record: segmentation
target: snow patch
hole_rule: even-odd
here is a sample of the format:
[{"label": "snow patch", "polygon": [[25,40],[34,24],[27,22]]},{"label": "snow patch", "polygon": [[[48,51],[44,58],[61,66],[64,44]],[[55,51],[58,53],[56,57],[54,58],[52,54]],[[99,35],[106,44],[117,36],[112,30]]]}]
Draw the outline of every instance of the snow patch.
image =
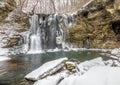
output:
[{"label": "snow patch", "polygon": [[98,66],[105,66],[103,59],[100,57],[98,58],[97,58],[87,61],[84,62],[79,64],[78,67],[81,73],[82,74],[89,70],[91,67]]},{"label": "snow patch", "polygon": [[120,55],[120,48],[116,48],[112,50],[111,53],[111,54],[116,55]]},{"label": "snow patch", "polygon": [[4,56],[0,56],[0,61],[4,61],[12,59],[11,58]]},{"label": "snow patch", "polygon": [[1,1],[0,2],[0,8],[5,7],[5,3]]},{"label": "snow patch", "polygon": [[77,76],[65,78],[59,85],[120,85],[120,68],[118,67],[108,67],[104,66],[106,67],[102,66],[104,67],[94,67],[92,68],[87,72],[83,75],[81,76]]},{"label": "snow patch", "polygon": [[34,85],[56,85],[64,78],[68,76],[69,75],[65,72],[67,71],[64,71],[60,73],[52,76],[48,76],[48,77],[37,81],[37,82],[34,83]]}]

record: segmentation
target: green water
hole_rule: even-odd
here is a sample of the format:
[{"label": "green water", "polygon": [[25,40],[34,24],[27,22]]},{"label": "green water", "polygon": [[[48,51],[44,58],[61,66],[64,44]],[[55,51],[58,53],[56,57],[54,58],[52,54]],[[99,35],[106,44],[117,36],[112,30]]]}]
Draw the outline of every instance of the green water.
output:
[{"label": "green water", "polygon": [[[37,68],[44,63],[48,61],[49,61],[63,57],[68,57],[70,59],[75,59],[80,61],[81,62],[86,61],[84,60],[88,60],[98,57],[100,57],[100,52],[88,51],[80,51],[76,52],[73,51],[69,52],[53,52],[49,53],[35,54],[26,54],[16,55],[12,56],[14,55],[9,56],[13,59],[9,61],[0,62],[0,85],[30,85],[24,80],[24,76],[33,70]],[[104,56],[103,57],[104,59],[108,59]]]}]

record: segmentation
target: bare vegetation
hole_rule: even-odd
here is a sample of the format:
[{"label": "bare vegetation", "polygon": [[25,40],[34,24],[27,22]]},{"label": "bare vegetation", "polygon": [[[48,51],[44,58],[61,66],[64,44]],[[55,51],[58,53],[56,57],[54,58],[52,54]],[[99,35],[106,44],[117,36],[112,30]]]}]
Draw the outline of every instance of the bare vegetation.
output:
[{"label": "bare vegetation", "polygon": [[28,8],[28,7],[32,9],[32,12],[37,13],[44,13],[48,14],[53,13],[64,13],[73,12],[78,10],[87,2],[91,0],[16,0],[17,4],[21,9]]}]

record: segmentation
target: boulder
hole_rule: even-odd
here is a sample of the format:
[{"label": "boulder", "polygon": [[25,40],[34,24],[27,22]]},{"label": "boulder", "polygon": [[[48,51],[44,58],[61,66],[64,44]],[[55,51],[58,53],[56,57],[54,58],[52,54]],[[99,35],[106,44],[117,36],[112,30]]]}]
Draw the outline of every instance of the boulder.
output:
[{"label": "boulder", "polygon": [[68,60],[68,58],[62,58],[52,61],[50,61],[44,64],[37,69],[26,75],[25,78],[28,80],[36,81],[37,80],[42,79],[48,76],[49,75],[51,75],[55,73],[59,70],[64,66],[64,62]]},{"label": "boulder", "polygon": [[56,75],[49,76],[46,78],[39,80],[34,83],[34,85],[58,85],[59,82],[68,76],[68,75],[66,71],[62,71],[64,72],[57,73]]},{"label": "boulder", "polygon": [[120,48],[116,48],[112,50],[111,53],[113,55],[120,55]]}]

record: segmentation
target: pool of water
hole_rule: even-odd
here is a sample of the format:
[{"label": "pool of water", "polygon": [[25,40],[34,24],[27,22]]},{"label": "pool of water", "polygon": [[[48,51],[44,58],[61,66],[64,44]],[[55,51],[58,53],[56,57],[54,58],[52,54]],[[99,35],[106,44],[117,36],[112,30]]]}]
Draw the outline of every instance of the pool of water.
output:
[{"label": "pool of water", "polygon": [[[70,52],[53,52],[38,54],[28,54],[12,55],[10,56],[12,59],[8,61],[0,62],[0,85],[31,85],[29,84],[28,83],[24,78],[24,76],[33,70],[37,68],[44,63],[48,61],[49,61],[63,57],[68,57],[69,59],[73,59],[73,58],[80,61],[81,62],[86,61],[84,60],[88,60],[98,57],[102,56],[100,54],[100,52],[88,51],[82,51],[74,52],[76,51],[72,51]],[[103,57],[104,59],[108,59],[104,56]]]}]

